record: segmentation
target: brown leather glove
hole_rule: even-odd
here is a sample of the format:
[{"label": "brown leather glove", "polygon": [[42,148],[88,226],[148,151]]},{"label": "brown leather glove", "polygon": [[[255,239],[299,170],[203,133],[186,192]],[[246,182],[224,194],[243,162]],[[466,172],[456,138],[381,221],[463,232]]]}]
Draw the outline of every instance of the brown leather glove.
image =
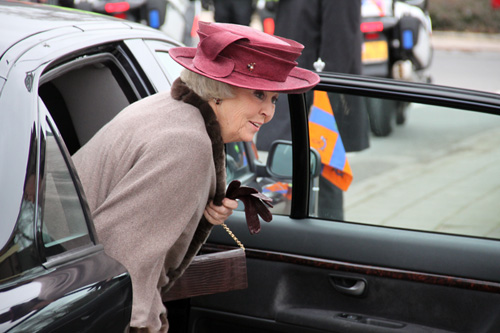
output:
[{"label": "brown leather glove", "polygon": [[226,191],[226,197],[234,200],[239,199],[244,203],[245,209],[245,214],[248,227],[251,234],[259,233],[261,228],[258,214],[264,221],[269,222],[272,220],[272,215],[266,205],[272,208],[272,199],[259,192],[254,188],[245,186],[241,186],[241,182],[237,180],[233,180],[229,185]]}]

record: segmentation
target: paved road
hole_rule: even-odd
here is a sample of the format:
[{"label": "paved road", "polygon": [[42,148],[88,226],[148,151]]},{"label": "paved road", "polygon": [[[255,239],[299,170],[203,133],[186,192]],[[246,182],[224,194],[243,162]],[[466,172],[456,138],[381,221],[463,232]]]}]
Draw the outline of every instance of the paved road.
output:
[{"label": "paved road", "polygon": [[435,32],[433,38],[433,45],[435,50],[433,60],[430,69],[430,73],[435,84],[453,86],[496,93],[500,93],[500,35],[493,35],[462,33],[455,33]]},{"label": "paved road", "polygon": [[[349,156],[355,178],[345,197],[345,219],[352,221],[368,221],[378,225],[500,238],[500,207],[497,203],[500,199],[500,117],[485,115],[483,119],[474,113],[459,113],[441,108],[412,104],[407,124],[397,127],[389,138],[372,137],[370,150]],[[435,79],[433,83],[495,92],[500,88],[500,36],[494,36],[448,33],[436,33],[433,39],[436,55],[431,73]]]},{"label": "paved road", "polygon": [[371,137],[371,148],[360,153],[350,154],[349,158],[354,176],[354,181],[345,196],[345,219],[356,222],[370,222],[370,224],[500,238],[500,207],[497,203],[500,199],[500,117],[487,115],[481,118],[478,114],[422,105],[412,104],[407,124],[396,128],[390,136],[385,138]]}]

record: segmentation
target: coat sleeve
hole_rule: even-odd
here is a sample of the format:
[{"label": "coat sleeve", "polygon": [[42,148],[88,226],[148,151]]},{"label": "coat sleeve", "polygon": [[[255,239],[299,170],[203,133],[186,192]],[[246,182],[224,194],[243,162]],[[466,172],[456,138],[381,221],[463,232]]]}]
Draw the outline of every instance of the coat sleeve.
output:
[{"label": "coat sleeve", "polygon": [[165,274],[179,265],[183,258],[202,215],[210,195],[215,190],[215,174],[210,140],[205,132],[196,130],[170,130],[168,134],[156,137],[141,147],[137,159],[132,167],[110,192],[106,199],[93,213],[98,235],[108,254],[122,263],[131,274],[133,286],[133,307],[131,327],[148,327],[152,330],[159,330],[161,323],[158,316],[165,311],[161,298],[159,289],[169,281]]}]

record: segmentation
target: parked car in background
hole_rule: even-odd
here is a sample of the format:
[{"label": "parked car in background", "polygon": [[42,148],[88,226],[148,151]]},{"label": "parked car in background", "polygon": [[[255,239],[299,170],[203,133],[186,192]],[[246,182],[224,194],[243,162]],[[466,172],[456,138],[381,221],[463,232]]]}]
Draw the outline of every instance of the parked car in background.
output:
[{"label": "parked car in background", "polygon": [[[361,0],[361,22],[360,29],[362,33],[362,75],[418,82],[430,82],[431,78],[428,70],[431,64],[433,51],[430,38],[432,33],[431,19],[427,8],[428,0]],[[396,125],[401,125],[405,123],[408,104],[402,101],[382,101],[368,100],[367,105],[372,133],[377,136],[384,137],[388,136]],[[275,1],[257,0],[256,9],[262,23],[263,30],[269,33],[274,33],[274,18],[279,7]],[[384,112],[389,108],[392,112]]]},{"label": "parked car in background", "polygon": [[[431,44],[432,24],[427,8],[427,0],[363,0],[361,10],[362,22],[360,28],[363,35],[362,58],[362,75],[391,78],[408,81],[421,82],[430,82],[431,80],[428,70],[432,60],[433,49]],[[378,136],[386,136],[390,134],[395,124],[400,125],[405,124],[408,103],[402,102],[368,103],[368,110],[372,132]],[[383,109],[392,109],[390,113],[383,111]]]},{"label": "parked car in background", "polygon": [[[227,147],[228,178],[264,188],[271,180],[286,184],[286,191],[276,190],[273,222],[263,223],[261,233],[250,236],[243,211],[235,211],[226,223],[246,247],[248,289],[167,302],[171,332],[330,332],[498,332],[500,328],[500,227],[499,222],[500,178],[497,165],[500,160],[500,104],[499,95],[419,83],[372,77],[322,73],[317,90],[356,98],[407,102],[413,117],[401,132],[396,127],[390,141],[372,137],[370,148],[345,157],[350,163],[354,180],[344,194],[344,219],[320,215],[315,198],[322,185],[317,183],[317,154],[311,153],[305,95],[282,95],[289,100],[292,139],[277,143],[266,158],[249,143],[237,143]],[[130,317],[131,294],[130,279],[123,267],[104,253],[95,233],[84,194],[71,160],[72,155],[124,107],[144,97],[169,88],[181,69],[167,54],[178,43],[156,29],[125,20],[44,5],[0,0],[0,332],[123,332]],[[222,228],[214,228],[202,251],[214,251],[234,247],[234,242]]]}]

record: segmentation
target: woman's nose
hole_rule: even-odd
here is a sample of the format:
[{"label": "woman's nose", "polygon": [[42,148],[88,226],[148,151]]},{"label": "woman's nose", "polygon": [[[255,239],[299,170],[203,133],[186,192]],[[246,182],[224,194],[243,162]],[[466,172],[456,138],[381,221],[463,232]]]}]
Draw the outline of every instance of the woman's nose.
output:
[{"label": "woman's nose", "polygon": [[273,117],[275,112],[275,104],[271,102],[267,103],[265,103],[261,110],[261,115],[263,115],[265,119],[264,120],[265,123],[269,122]]}]

